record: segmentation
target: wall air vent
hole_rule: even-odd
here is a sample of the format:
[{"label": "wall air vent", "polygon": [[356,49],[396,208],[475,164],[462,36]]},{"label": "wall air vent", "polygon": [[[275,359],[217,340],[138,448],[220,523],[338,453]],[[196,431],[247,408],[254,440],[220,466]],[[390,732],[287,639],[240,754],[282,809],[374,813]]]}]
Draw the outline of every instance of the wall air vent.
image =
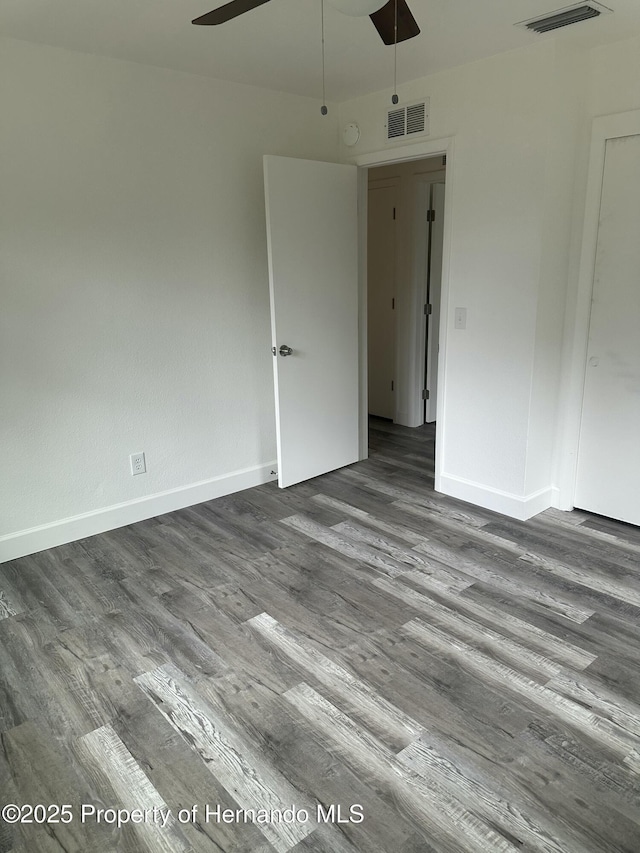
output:
[{"label": "wall air vent", "polygon": [[388,112],[387,129],[387,138],[392,139],[405,136],[406,134],[406,108],[403,107],[392,110]]},{"label": "wall air vent", "polygon": [[608,7],[592,0],[588,0],[588,2],[562,8],[541,17],[520,22],[515,26],[521,26],[533,32],[540,33],[546,33],[556,29],[571,25],[612,12]]},{"label": "wall air vent", "polygon": [[429,131],[429,98],[419,102],[403,106],[396,107],[388,111],[386,125],[386,137],[389,141],[421,135],[427,135]]}]

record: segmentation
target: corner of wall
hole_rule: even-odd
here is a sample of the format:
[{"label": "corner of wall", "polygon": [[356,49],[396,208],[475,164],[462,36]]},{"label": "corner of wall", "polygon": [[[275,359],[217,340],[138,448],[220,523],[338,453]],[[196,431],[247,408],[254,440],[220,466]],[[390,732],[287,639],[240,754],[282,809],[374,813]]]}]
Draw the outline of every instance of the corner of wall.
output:
[{"label": "corner of wall", "polygon": [[553,488],[549,487],[527,495],[519,495],[488,487],[484,485],[451,475],[443,474],[439,477],[438,488],[442,493],[515,519],[525,521],[553,505]]},{"label": "corner of wall", "polygon": [[575,277],[582,218],[583,197],[581,192],[583,155],[586,147],[586,103],[588,92],[588,51],[558,43],[554,47],[548,83],[549,108],[545,165],[543,214],[540,248],[540,278],[536,313],[535,350],[531,382],[525,492],[537,492],[556,480],[560,422],[563,418],[562,390],[564,349],[568,314],[571,310],[568,299]]}]

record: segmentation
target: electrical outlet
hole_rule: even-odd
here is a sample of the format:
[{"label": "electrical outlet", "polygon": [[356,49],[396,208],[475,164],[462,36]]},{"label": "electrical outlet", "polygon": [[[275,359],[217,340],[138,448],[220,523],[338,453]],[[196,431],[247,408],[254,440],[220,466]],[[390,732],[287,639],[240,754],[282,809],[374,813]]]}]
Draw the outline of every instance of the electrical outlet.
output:
[{"label": "electrical outlet", "polygon": [[139,453],[135,453],[130,455],[130,461],[131,471],[132,475],[136,475],[146,473],[146,464],[144,451]]}]

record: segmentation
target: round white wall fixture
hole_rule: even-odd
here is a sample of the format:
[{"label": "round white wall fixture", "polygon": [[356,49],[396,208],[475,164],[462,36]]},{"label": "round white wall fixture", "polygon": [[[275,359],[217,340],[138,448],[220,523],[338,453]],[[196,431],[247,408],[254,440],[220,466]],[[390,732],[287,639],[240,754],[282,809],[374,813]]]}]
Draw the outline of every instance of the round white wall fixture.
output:
[{"label": "round white wall fixture", "polygon": [[371,14],[386,5],[386,0],[382,3],[381,0],[327,0],[333,7],[344,14],[351,16],[362,16]]},{"label": "round white wall fixture", "polygon": [[356,145],[360,137],[360,131],[359,127],[354,121],[345,125],[343,132],[343,140],[345,145],[349,147]]}]

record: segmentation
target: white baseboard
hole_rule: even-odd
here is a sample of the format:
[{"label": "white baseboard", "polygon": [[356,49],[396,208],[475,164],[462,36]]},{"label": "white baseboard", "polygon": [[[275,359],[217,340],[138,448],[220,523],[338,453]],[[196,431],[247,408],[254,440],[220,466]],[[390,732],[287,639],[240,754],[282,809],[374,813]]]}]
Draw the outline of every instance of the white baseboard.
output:
[{"label": "white baseboard", "polygon": [[519,520],[526,520],[552,506],[553,491],[551,486],[547,488],[526,496],[515,495],[451,475],[441,474],[437,486],[437,490],[445,494],[494,511]]},{"label": "white baseboard", "polygon": [[0,537],[0,563],[11,560],[91,536],[110,530],[220,497],[271,481],[276,478],[271,472],[277,466],[274,461],[263,465],[241,470],[225,475],[97,510],[17,532]]}]

